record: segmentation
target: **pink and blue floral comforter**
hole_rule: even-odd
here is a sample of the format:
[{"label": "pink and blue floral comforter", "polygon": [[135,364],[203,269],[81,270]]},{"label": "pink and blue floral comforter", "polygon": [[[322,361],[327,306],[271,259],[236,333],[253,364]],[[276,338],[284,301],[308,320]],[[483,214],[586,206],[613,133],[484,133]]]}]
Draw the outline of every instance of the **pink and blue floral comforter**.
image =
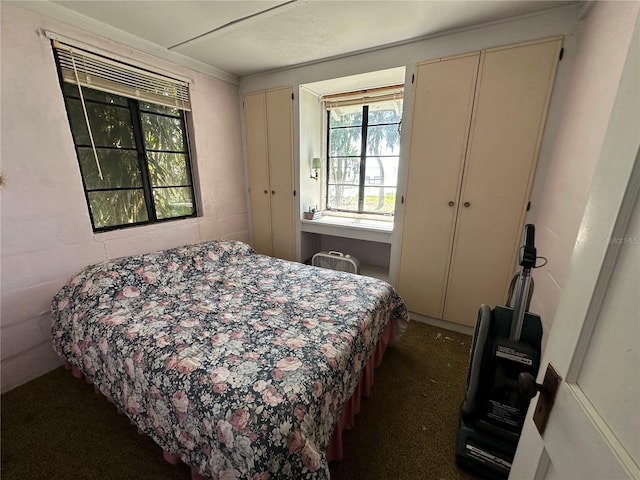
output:
[{"label": "pink and blue floral comforter", "polygon": [[205,475],[223,479],[326,478],[330,477],[324,452],[343,407],[356,387],[363,366],[389,321],[395,321],[397,332],[403,331],[409,319],[403,302],[390,285],[376,279],[302,265],[257,254],[247,244],[221,240],[144,255],[128,257],[90,266],[72,278],[55,296],[52,307],[54,348],[63,359],[80,368],[89,379],[139,427],[166,451],[178,456]]}]

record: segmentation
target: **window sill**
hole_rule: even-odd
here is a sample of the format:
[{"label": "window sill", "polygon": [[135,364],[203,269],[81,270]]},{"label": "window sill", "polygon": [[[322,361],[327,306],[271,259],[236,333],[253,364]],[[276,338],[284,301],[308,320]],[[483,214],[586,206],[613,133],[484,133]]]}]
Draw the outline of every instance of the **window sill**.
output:
[{"label": "window sill", "polygon": [[309,220],[301,219],[301,231],[306,232],[358,239],[373,241],[390,244],[392,231],[394,226],[394,222],[334,216],[323,216],[315,220]]}]

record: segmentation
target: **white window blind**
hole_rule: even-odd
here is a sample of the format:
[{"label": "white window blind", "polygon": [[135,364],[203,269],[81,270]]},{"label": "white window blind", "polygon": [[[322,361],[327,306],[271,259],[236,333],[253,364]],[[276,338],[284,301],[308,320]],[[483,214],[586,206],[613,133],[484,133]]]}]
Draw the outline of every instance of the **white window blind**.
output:
[{"label": "white window blind", "polygon": [[93,89],[187,111],[191,109],[188,83],[184,81],[175,79],[139,68],[122,62],[117,61],[53,40],[53,45],[57,54],[63,81]]},{"label": "white window blind", "polygon": [[351,92],[324,95],[322,99],[327,109],[337,108],[346,106],[359,105],[363,105],[376,102],[395,100],[403,100],[404,85],[395,85],[393,86],[381,87]]}]

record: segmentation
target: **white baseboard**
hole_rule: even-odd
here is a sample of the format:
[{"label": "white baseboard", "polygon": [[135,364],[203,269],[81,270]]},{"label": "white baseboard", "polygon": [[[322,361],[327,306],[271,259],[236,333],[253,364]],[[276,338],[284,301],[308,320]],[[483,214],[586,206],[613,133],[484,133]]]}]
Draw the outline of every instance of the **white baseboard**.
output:
[{"label": "white baseboard", "polygon": [[455,323],[451,322],[445,320],[437,319],[412,312],[409,312],[411,320],[427,324],[448,330],[472,336],[474,331],[474,327]]}]

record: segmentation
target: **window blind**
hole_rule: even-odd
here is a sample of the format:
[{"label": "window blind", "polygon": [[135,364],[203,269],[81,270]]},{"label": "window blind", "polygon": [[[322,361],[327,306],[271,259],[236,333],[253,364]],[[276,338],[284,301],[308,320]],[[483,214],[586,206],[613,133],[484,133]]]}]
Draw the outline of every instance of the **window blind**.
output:
[{"label": "window blind", "polygon": [[322,98],[326,108],[330,109],[347,106],[358,105],[364,105],[369,103],[403,99],[404,85],[395,85],[393,86],[381,87],[343,93],[324,95]]},{"label": "window blind", "polygon": [[85,87],[173,108],[190,111],[191,107],[188,83],[117,61],[53,40],[53,44],[58,58],[63,81]]}]

